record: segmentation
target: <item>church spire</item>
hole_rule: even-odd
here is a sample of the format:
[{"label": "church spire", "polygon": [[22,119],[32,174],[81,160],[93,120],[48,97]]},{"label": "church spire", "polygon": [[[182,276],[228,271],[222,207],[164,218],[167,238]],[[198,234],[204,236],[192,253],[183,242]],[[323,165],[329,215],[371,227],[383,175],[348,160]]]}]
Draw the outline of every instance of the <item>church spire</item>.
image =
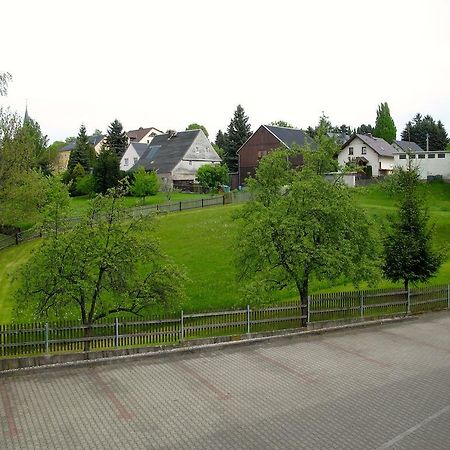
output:
[{"label": "church spire", "polygon": [[26,102],[26,107],[24,117],[24,123],[26,122],[30,122],[31,120],[31,118],[28,113],[27,104],[27,99]]}]

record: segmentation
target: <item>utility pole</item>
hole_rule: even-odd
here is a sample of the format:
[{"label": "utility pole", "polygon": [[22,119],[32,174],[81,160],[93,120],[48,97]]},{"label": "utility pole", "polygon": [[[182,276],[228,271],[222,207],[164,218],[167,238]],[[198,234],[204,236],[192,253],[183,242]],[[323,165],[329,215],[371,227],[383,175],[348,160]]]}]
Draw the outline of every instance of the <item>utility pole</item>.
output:
[{"label": "utility pole", "polygon": [[429,133],[427,133],[426,136],[426,150],[428,153],[429,149]]}]

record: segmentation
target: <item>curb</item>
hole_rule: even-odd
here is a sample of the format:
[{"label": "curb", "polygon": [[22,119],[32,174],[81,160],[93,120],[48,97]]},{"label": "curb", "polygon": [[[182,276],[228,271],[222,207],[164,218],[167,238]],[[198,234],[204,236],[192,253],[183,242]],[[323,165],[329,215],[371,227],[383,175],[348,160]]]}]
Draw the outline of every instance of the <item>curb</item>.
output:
[{"label": "curb", "polygon": [[139,352],[131,354],[121,355],[55,363],[9,369],[0,370],[0,376],[8,376],[46,370],[88,366],[105,365],[128,359],[145,359],[151,357],[169,357],[174,355],[192,353],[197,353],[210,350],[219,350],[234,346],[252,345],[268,341],[273,341],[277,339],[288,339],[303,336],[308,337],[331,332],[335,332],[388,324],[412,320],[417,320],[418,316],[403,316],[384,319],[347,324],[309,330],[287,331],[279,334],[267,335],[262,335],[263,333],[238,336],[226,336],[227,341],[219,342],[188,345],[184,344],[174,347],[160,347],[156,350]]}]

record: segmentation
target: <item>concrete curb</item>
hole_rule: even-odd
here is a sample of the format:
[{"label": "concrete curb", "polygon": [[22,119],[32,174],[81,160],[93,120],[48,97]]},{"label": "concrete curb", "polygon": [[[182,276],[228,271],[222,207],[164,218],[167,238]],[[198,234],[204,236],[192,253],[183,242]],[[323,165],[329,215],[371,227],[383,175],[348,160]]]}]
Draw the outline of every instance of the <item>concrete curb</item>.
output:
[{"label": "concrete curb", "polygon": [[84,353],[53,355],[45,355],[29,358],[16,358],[1,360],[0,361],[9,361],[13,366],[26,359],[37,360],[44,364],[39,364],[21,367],[16,367],[0,370],[0,376],[10,376],[16,374],[22,374],[41,370],[60,369],[71,367],[102,365],[111,364],[122,360],[135,359],[143,359],[151,357],[167,357],[180,354],[193,353],[204,351],[219,350],[238,345],[250,345],[278,339],[290,339],[303,336],[307,337],[330,332],[335,332],[372,326],[388,324],[417,319],[417,316],[402,316],[370,321],[354,322],[308,330],[285,330],[280,332],[262,333],[257,333],[246,335],[225,336],[220,338],[208,338],[188,341],[179,345],[136,348],[132,349],[133,353],[128,353],[129,349],[122,349],[107,351],[99,351]]}]

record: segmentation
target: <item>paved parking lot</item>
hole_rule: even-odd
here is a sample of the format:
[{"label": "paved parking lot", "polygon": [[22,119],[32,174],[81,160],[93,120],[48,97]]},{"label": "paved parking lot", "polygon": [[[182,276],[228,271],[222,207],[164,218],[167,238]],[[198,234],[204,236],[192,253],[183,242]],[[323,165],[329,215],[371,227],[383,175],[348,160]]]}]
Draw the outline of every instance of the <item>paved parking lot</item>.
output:
[{"label": "paved parking lot", "polygon": [[341,332],[299,337],[199,353],[141,360],[128,359],[110,365],[43,371],[0,378],[0,449],[129,449],[133,448],[202,449],[290,448],[327,449],[450,449],[450,313],[443,312],[425,315],[416,320]]}]

